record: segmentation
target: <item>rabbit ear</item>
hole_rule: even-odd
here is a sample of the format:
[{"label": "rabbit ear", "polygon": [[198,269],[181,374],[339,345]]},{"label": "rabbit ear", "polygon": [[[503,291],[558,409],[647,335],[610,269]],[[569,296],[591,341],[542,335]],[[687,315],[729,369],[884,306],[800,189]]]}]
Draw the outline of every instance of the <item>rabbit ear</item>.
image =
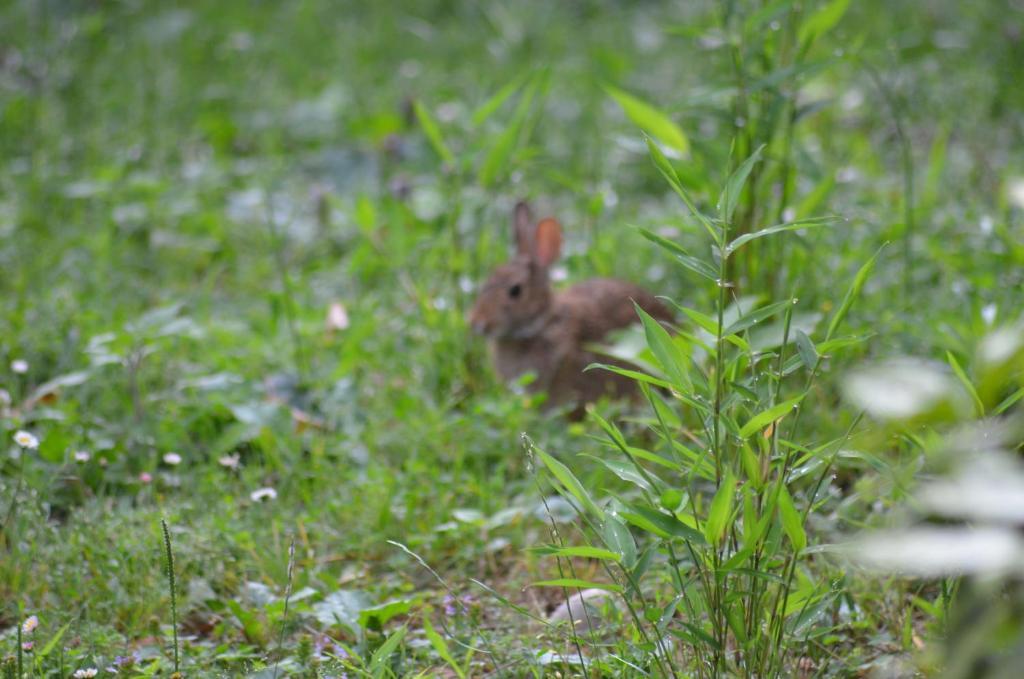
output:
[{"label": "rabbit ear", "polygon": [[518,254],[532,255],[534,248],[534,224],[531,210],[528,203],[524,200],[517,202],[514,211],[514,217],[513,228]]},{"label": "rabbit ear", "polygon": [[532,256],[539,264],[546,268],[555,262],[560,254],[562,243],[562,236],[560,224],[556,219],[548,217],[542,220],[536,225]]}]

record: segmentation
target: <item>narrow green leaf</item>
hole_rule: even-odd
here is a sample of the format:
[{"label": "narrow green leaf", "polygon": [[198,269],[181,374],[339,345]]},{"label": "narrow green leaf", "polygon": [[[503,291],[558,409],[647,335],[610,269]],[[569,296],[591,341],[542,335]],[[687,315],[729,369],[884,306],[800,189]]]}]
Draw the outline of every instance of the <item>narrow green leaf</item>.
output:
[{"label": "narrow green leaf", "polygon": [[427,638],[431,645],[438,654],[461,679],[465,677],[465,673],[452,657],[447,644],[444,639],[432,626],[428,618],[424,616],[422,619],[423,623],[423,628]]},{"label": "narrow green leaf", "polygon": [[520,139],[524,127],[524,123],[531,107],[534,98],[539,90],[542,76],[538,75],[534,77],[524,89],[510,123],[499,135],[485,157],[480,169],[480,181],[485,186],[491,186],[508,167],[517,143]]},{"label": "narrow green leaf", "polygon": [[655,107],[624,91],[609,85],[603,89],[619,104],[629,119],[641,129],[668,146],[685,155],[689,150],[689,143],[686,136],[678,125],[669,118],[666,114]]},{"label": "narrow green leaf", "polygon": [[632,379],[636,381],[650,384],[664,389],[671,390],[672,386],[669,382],[638,371],[623,368],[609,364],[593,363],[584,368],[584,372],[594,369],[603,369]]},{"label": "narrow green leaf", "polygon": [[584,487],[565,465],[539,448],[534,446],[534,449],[544,464],[552,474],[565,488],[571,494],[582,503],[585,509],[598,517],[602,517],[604,513],[593,501]]},{"label": "narrow green leaf", "polygon": [[62,626],[35,655],[40,659],[44,658],[51,653],[63,637],[71,625],[73,621],[70,621]]},{"label": "narrow green leaf", "polygon": [[528,552],[543,556],[575,557],[592,558],[602,560],[618,561],[622,559],[620,554],[606,549],[587,545],[581,546],[576,546],[560,547],[552,545],[545,545],[537,547],[531,547],[527,549]]},{"label": "narrow green leaf", "polygon": [[715,244],[721,246],[723,240],[721,231],[715,227],[707,217],[699,211],[683,187],[675,170],[656,144],[649,137],[645,138],[650,155],[655,166],[680,197],[691,213],[701,224],[709,234]]},{"label": "narrow green leaf", "polygon": [[766,427],[769,424],[779,419],[790,412],[796,406],[802,401],[804,395],[803,394],[792,399],[779,403],[772,407],[756,415],[752,418],[740,429],[739,434],[741,438],[746,438]]},{"label": "narrow green leaf", "polygon": [[719,567],[718,572],[722,573],[734,570],[744,566],[753,554],[753,547],[747,547],[737,552]]},{"label": "narrow green leaf", "polygon": [[704,528],[704,535],[708,543],[715,546],[720,546],[724,540],[728,526],[728,521],[732,511],[733,501],[735,490],[735,480],[731,474],[727,474],[723,479],[713,499]]},{"label": "narrow green leaf", "polygon": [[800,26],[798,33],[798,40],[802,44],[821,36],[838,24],[847,10],[850,0],[831,0],[809,15]]},{"label": "narrow green leaf", "polygon": [[644,237],[671,252],[677,260],[688,269],[709,280],[713,281],[717,281],[718,273],[710,264],[702,260],[687,253],[686,250],[671,241],[649,231],[641,228],[641,232]]},{"label": "narrow green leaf", "polygon": [[953,354],[948,350],[946,354],[948,362],[953,371],[974,402],[977,417],[983,417],[985,413],[985,407],[976,389]]},{"label": "narrow green leaf", "polygon": [[703,329],[712,335],[717,335],[718,329],[718,324],[716,320],[711,317],[692,309],[679,307],[681,311],[699,325]]},{"label": "narrow green leaf", "polygon": [[692,391],[692,383],[687,370],[689,361],[663,326],[634,302],[635,309],[642,322],[648,346],[663,369],[674,383],[677,389],[686,392]]},{"label": "narrow green leaf", "polygon": [[797,553],[807,546],[807,539],[803,524],[802,517],[795,507],[791,496],[784,483],[780,483],[780,487],[777,505],[783,528]]},{"label": "narrow green leaf", "polygon": [[375,677],[381,676],[385,667],[385,663],[396,649],[403,639],[407,632],[407,628],[403,626],[398,629],[385,640],[372,655],[369,665],[369,669]]},{"label": "narrow green leaf", "polygon": [[450,150],[444,140],[438,124],[427,108],[418,100],[414,100],[413,105],[414,111],[421,127],[429,142],[435,151],[444,163],[451,165],[455,165],[455,158]]},{"label": "narrow green leaf", "polygon": [[512,96],[515,92],[519,90],[528,77],[528,73],[523,73],[513,79],[501,88],[492,96],[477,108],[471,116],[471,125],[474,127],[479,127]]},{"label": "narrow green leaf", "polygon": [[531,583],[530,586],[539,587],[563,587],[583,589],[597,589],[617,593],[622,592],[622,587],[614,584],[593,582],[575,578],[560,578],[550,580],[538,581]]},{"label": "narrow green leaf", "polygon": [[829,225],[837,221],[836,217],[817,217],[776,225],[754,232],[741,235],[728,244],[724,253],[728,257],[745,244],[754,240],[779,233]]},{"label": "narrow green leaf", "polygon": [[842,302],[830,321],[824,342],[828,342],[832,338],[833,334],[851,307],[871,272],[878,257],[885,246],[883,245],[858,271],[850,287],[847,291]]},{"label": "narrow green leaf", "polygon": [[760,158],[766,145],[762,144],[734,171],[727,181],[719,198],[717,207],[721,220],[726,223],[730,223],[740,196],[747,179],[754,165]]},{"label": "narrow green leaf", "polygon": [[767,318],[768,318],[793,305],[793,300],[785,300],[785,301],[774,303],[755,310],[739,318],[725,329],[723,336],[738,334]]}]

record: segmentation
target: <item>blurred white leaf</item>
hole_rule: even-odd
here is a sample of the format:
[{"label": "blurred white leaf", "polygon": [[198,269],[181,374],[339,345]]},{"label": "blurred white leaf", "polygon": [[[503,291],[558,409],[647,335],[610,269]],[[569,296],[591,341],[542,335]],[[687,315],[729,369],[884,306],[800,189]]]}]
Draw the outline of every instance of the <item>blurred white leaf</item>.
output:
[{"label": "blurred white leaf", "polygon": [[936,577],[951,575],[999,575],[1014,572],[1024,572],[1024,541],[1014,530],[999,528],[939,527],[918,527],[910,529],[876,532],[861,538],[850,544],[843,550],[852,561],[872,569],[911,576]]},{"label": "blurred white leaf", "polygon": [[881,419],[898,420],[908,420],[923,415],[935,413],[945,406],[958,410],[964,407],[964,395],[950,376],[928,363],[909,359],[901,359],[858,371],[848,376],[844,385],[847,398],[869,414]]},{"label": "blurred white leaf", "polygon": [[1007,455],[988,454],[974,457],[954,477],[928,483],[921,488],[918,497],[924,508],[941,516],[1007,524],[1013,526],[1024,527],[1024,471],[1018,463]]}]

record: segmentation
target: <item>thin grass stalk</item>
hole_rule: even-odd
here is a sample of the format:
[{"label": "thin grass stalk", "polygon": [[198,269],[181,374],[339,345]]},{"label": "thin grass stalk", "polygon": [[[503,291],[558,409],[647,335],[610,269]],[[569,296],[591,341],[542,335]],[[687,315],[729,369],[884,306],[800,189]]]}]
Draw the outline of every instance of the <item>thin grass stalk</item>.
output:
[{"label": "thin grass stalk", "polygon": [[176,586],[174,571],[174,561],[168,525],[165,519],[161,518],[161,523],[164,541],[166,564],[166,572],[168,580],[171,604],[173,642],[174,668],[175,673],[180,672],[179,645],[177,627]]},{"label": "thin grass stalk", "polygon": [[295,537],[293,533],[290,540],[288,563],[287,567],[286,586],[284,601],[284,608],[280,625],[277,653],[274,668],[273,679],[277,679],[279,670],[280,658],[283,647],[289,609],[290,596],[292,592],[295,557]]},{"label": "thin grass stalk", "polygon": [[903,125],[903,116],[892,92],[873,65],[862,59],[861,63],[881,96],[892,119],[900,149],[901,159],[901,171],[903,183],[903,209],[904,227],[902,235],[903,281],[904,304],[909,305],[913,284],[911,271],[913,261],[912,240],[916,230],[914,183],[915,170],[911,146]]}]

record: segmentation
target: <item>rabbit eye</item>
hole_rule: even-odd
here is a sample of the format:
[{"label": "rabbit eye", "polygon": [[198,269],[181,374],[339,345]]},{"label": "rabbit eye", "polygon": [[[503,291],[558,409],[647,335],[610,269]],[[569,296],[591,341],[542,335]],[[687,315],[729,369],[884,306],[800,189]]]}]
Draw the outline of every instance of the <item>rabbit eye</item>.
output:
[{"label": "rabbit eye", "polygon": [[520,284],[515,284],[509,288],[509,296],[514,299],[519,297],[522,291]]}]

